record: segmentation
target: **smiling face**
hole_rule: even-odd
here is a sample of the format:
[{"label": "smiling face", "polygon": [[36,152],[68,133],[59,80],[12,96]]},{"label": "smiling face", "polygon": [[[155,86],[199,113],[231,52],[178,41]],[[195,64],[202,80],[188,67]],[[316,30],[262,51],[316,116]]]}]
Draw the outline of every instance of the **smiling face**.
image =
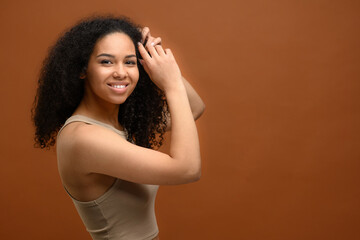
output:
[{"label": "smiling face", "polygon": [[85,77],[85,96],[99,102],[118,105],[123,103],[130,95],[133,91],[138,81],[139,77],[135,47],[129,36],[123,33],[116,32],[107,35],[100,39],[95,46],[93,51],[90,57]]}]

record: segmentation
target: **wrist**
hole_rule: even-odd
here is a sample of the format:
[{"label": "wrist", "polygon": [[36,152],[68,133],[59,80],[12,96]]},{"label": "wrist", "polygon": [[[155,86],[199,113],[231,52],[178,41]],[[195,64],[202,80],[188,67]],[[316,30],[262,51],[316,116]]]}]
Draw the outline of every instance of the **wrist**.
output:
[{"label": "wrist", "polygon": [[186,89],[181,77],[178,77],[170,82],[170,83],[165,86],[164,87],[164,91],[166,95],[174,93],[183,92],[185,91],[186,93]]}]

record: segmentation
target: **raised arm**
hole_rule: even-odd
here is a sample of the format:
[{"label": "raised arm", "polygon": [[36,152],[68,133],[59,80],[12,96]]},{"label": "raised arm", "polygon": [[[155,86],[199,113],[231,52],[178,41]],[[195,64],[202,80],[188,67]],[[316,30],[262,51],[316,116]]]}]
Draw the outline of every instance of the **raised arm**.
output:
[{"label": "raised arm", "polygon": [[[187,93],[185,84],[181,76],[180,70],[170,49],[163,50],[162,45],[151,45],[146,49],[151,53],[149,55],[143,45],[139,43],[139,50],[144,59],[141,61],[145,69],[148,73],[150,77],[158,87],[164,91],[166,96],[170,111],[172,123],[172,129],[170,151],[170,156],[176,159],[180,159],[184,162],[188,161],[188,164],[196,169],[200,169],[200,157],[199,144],[197,132]],[[189,151],[186,153],[183,151]]]},{"label": "raised arm", "polygon": [[[189,102],[192,114],[195,120],[197,120],[203,113],[205,109],[205,105],[203,101],[199,95],[189,82],[182,76],[182,80],[184,84]],[[160,37],[154,38],[156,37],[151,36],[150,30],[147,26],[142,29],[142,42],[147,50],[150,45],[154,46],[159,45],[161,45],[162,41]],[[171,129],[171,121],[170,117],[167,122],[168,122],[167,126],[167,130]]]}]

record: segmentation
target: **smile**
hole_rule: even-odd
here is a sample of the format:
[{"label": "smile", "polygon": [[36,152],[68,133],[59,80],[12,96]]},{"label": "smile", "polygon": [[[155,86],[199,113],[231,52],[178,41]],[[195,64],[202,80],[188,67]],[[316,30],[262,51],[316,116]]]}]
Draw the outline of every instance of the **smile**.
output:
[{"label": "smile", "polygon": [[123,89],[127,87],[127,84],[109,84],[107,85],[113,88],[122,89]]}]

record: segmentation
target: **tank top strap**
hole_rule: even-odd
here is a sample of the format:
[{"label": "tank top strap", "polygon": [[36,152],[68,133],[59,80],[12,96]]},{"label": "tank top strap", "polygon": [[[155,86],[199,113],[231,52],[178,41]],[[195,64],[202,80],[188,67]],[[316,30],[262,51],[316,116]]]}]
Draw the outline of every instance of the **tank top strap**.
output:
[{"label": "tank top strap", "polygon": [[82,115],[74,115],[67,119],[63,126],[61,128],[58,132],[58,136],[65,127],[69,124],[75,122],[83,122],[89,124],[98,125],[109,129],[112,130],[122,136],[126,138],[126,133],[125,131],[121,131],[110,125]]}]

